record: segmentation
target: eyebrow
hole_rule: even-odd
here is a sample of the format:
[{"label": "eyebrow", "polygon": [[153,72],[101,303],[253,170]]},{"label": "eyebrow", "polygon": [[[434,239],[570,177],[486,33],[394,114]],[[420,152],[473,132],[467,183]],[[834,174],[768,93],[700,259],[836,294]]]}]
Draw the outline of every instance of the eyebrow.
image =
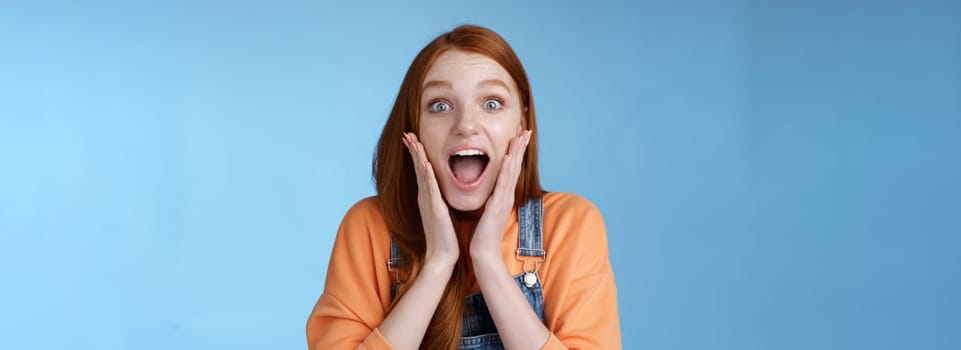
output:
[{"label": "eyebrow", "polygon": [[[494,86],[498,86],[503,88],[510,94],[512,94],[512,91],[504,81],[497,79],[489,79],[479,82],[477,87]],[[443,88],[452,89],[452,83],[448,81],[442,80],[432,80],[424,83],[423,90],[436,87]]]},{"label": "eyebrow", "polygon": [[448,81],[444,81],[433,80],[425,82],[422,89],[426,90],[433,87],[441,87],[448,88],[448,89],[452,88],[452,84]]},{"label": "eyebrow", "polygon": [[481,82],[477,85],[480,87],[492,85],[503,87],[508,93],[511,93],[511,90],[506,83],[501,80],[497,79],[489,79]]}]

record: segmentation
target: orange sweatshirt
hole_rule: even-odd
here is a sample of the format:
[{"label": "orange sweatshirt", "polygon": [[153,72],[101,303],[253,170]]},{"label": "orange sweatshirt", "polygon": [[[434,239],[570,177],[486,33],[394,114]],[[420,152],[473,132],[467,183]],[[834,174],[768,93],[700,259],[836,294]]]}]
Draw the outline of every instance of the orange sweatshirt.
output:
[{"label": "orange sweatshirt", "polygon": [[[543,288],[545,323],[551,335],[542,349],[621,349],[621,339],[614,276],[609,260],[605,226],[601,214],[589,200],[575,194],[552,191],[544,196],[543,225],[543,246],[547,253],[545,262],[540,264],[538,272]],[[307,321],[307,341],[310,349],[393,349],[377,328],[387,315],[394,276],[388,271],[386,262],[390,255],[390,237],[376,197],[367,197],[348,210],[339,229],[329,263],[324,290]],[[517,211],[516,207],[509,219],[502,243],[502,259],[513,276],[523,272],[523,264],[515,257],[518,241]]]}]

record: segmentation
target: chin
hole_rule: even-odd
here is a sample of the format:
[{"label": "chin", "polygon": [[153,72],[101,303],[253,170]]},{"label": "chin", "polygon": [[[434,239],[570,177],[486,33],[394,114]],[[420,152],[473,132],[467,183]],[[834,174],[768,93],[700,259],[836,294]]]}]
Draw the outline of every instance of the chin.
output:
[{"label": "chin", "polygon": [[469,212],[483,209],[491,192],[490,190],[484,191],[476,191],[472,193],[462,193],[459,191],[453,190],[455,191],[447,191],[445,198],[448,204],[454,209],[464,212]]}]

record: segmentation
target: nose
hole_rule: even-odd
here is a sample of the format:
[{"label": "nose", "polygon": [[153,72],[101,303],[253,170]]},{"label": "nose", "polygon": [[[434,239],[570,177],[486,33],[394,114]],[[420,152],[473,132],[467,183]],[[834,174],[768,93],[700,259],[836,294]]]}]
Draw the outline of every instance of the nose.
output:
[{"label": "nose", "polygon": [[480,113],[475,111],[465,110],[463,109],[456,113],[456,119],[453,130],[454,134],[460,136],[470,136],[479,133],[479,122],[478,118]]}]

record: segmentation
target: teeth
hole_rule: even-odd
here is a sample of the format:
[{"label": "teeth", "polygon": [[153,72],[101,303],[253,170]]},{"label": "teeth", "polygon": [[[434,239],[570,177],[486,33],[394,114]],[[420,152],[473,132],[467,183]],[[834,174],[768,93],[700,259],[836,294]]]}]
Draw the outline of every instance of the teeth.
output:
[{"label": "teeth", "polygon": [[460,156],[468,156],[485,155],[485,153],[479,150],[475,149],[463,149],[465,150],[460,150],[454,153],[453,155]]}]

